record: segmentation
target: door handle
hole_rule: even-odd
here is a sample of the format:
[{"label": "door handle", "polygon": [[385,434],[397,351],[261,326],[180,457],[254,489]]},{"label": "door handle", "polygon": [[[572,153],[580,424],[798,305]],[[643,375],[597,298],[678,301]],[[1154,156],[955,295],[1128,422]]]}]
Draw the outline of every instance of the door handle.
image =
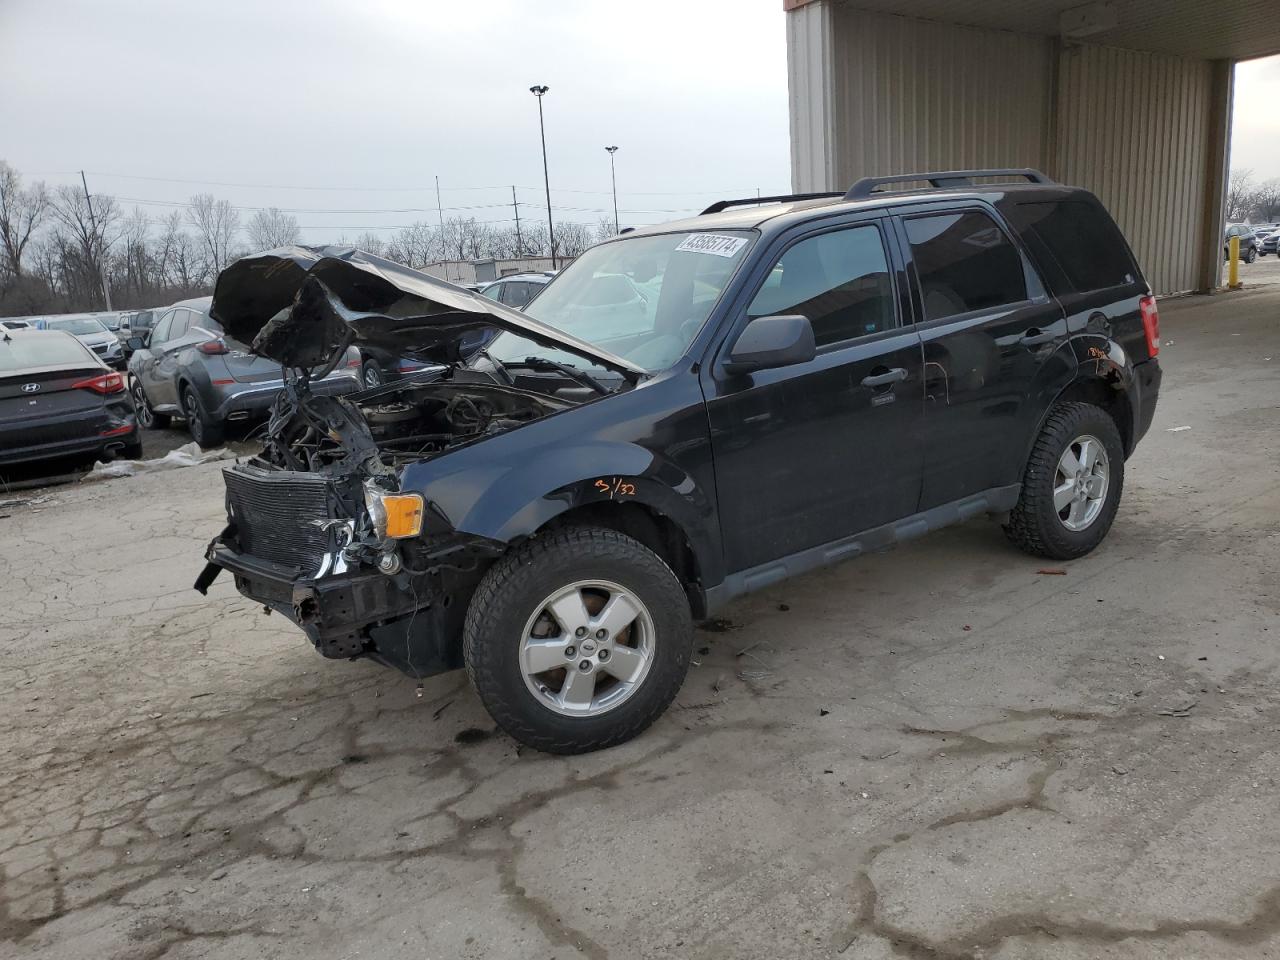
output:
[{"label": "door handle", "polygon": [[908,375],[905,368],[894,368],[882,373],[869,375],[860,380],[864,387],[876,388],[886,386],[901,381],[906,380]]},{"label": "door handle", "polygon": [[1024,346],[1035,346],[1047,343],[1057,338],[1057,334],[1052,332],[1042,331],[1037,328],[1031,328],[1020,338],[1019,343]]}]

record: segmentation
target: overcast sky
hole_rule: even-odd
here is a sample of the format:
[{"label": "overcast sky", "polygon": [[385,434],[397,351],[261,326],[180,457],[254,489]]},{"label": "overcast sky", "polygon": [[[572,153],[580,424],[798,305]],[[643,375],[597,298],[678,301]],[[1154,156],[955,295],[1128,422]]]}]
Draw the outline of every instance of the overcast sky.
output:
[{"label": "overcast sky", "polygon": [[[622,223],[661,222],[727,195],[787,190],[789,183],[785,26],[781,0],[647,0],[640,2],[473,0],[450,2],[295,0],[0,0],[0,157],[33,178],[63,183],[89,170],[91,191],[116,194],[127,211],[135,199],[181,201],[203,189],[243,206],[419,212],[296,213],[312,241],[435,217],[434,177],[439,175],[446,217],[458,213],[492,221],[512,218],[510,185],[517,184],[522,216],[545,217],[536,98],[527,89],[535,83],[551,87],[544,101],[550,174],[556,217],[594,223],[611,210],[608,145],[615,145]],[[125,178],[121,175],[203,181],[189,184]],[[274,189],[222,186],[218,183],[279,185]],[[170,207],[148,205],[158,218]]]},{"label": "overcast sky", "polygon": [[[534,83],[551,87],[545,99],[550,176],[557,217],[593,224],[610,210],[608,144],[616,145],[622,223],[659,223],[723,197],[785,191],[789,186],[785,27],[781,0],[647,0],[643,2],[458,0],[0,0],[0,156],[29,177],[53,183],[78,181],[77,169],[89,171],[91,191],[117,195],[126,211],[142,200],[156,220],[195,192],[207,191],[245,208],[273,205],[293,209],[313,242],[435,218],[434,178],[439,175],[446,214],[510,223],[511,184],[517,184],[522,216],[545,218]],[[1239,67],[1233,166],[1252,167],[1259,178],[1280,176],[1280,58]]]},{"label": "overcast sky", "polygon": [[1233,120],[1232,166],[1237,169],[1250,168],[1258,179],[1280,178],[1280,57],[1271,57],[1237,64]]}]

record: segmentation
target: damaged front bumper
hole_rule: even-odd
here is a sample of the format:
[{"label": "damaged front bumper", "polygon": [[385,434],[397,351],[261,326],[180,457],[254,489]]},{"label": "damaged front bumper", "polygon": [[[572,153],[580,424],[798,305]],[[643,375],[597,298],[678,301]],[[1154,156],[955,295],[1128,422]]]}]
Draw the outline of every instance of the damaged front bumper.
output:
[{"label": "damaged front bumper", "polygon": [[441,537],[437,550],[415,545],[400,568],[389,574],[349,554],[353,521],[341,518],[342,501],[317,478],[280,472],[275,475],[243,463],[225,470],[230,524],[206,548],[207,565],[194,587],[204,594],[223,569],[233,575],[238,592],[299,625],[322,656],[335,659],[366,657],[420,678],[461,667],[461,628],[470,594],[497,545],[461,536]]}]

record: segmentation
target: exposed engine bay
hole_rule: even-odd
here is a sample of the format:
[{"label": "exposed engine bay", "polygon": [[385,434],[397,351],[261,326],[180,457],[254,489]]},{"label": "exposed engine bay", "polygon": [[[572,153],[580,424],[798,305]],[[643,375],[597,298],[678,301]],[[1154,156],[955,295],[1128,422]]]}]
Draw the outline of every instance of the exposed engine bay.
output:
[{"label": "exposed engine bay", "polygon": [[370,475],[388,475],[405,463],[427,460],[454,447],[492,436],[573,406],[575,402],[489,382],[490,378],[459,371],[456,377],[423,383],[410,381],[383,386],[341,398],[312,396],[303,383],[281,395],[269,420],[262,459],[278,468],[333,475],[354,467]]}]

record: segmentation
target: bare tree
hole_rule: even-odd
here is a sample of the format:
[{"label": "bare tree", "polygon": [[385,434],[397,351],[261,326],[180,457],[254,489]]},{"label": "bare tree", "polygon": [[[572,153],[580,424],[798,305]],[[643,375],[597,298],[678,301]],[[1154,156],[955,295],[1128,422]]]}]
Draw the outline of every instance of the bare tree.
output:
[{"label": "bare tree", "polygon": [[606,217],[601,217],[597,222],[594,232],[594,239],[596,243],[602,242],[615,236],[620,232],[612,218]]},{"label": "bare tree", "polygon": [[1230,171],[1226,200],[1226,216],[1229,221],[1243,220],[1248,213],[1249,199],[1253,186],[1253,169],[1245,168]]},{"label": "bare tree", "polygon": [[420,221],[397,231],[387,245],[385,254],[388,258],[414,268],[419,268],[433,260],[440,259],[438,231],[426,223]]},{"label": "bare tree", "polygon": [[297,217],[284,213],[278,208],[272,207],[265,210],[259,210],[249,219],[246,229],[251,247],[256,251],[296,244],[302,239]]},{"label": "bare tree", "polygon": [[387,256],[387,250],[388,244],[383,238],[371,232],[363,232],[357,238],[355,244],[356,247],[369,253],[379,256]]},{"label": "bare tree", "polygon": [[9,278],[16,279],[22,275],[22,261],[24,252],[33,234],[44,218],[48,204],[48,195],[44,183],[38,183],[27,189],[23,189],[20,174],[4,161],[0,161],[0,242],[4,259],[0,264],[0,279]]},{"label": "bare tree", "polygon": [[62,283],[67,294],[73,298],[98,300],[91,292],[96,288],[102,290],[106,283],[106,260],[111,247],[117,237],[121,211],[112,196],[96,195],[91,202],[76,186],[62,185],[55,190],[51,203],[53,216],[62,229]]},{"label": "bare tree", "polygon": [[593,244],[591,230],[584,224],[571,221],[555,223],[556,250],[555,255],[565,257],[577,257]]},{"label": "bare tree", "polygon": [[195,229],[197,238],[207,262],[208,273],[215,278],[232,260],[239,230],[239,214],[227,200],[216,200],[211,194],[197,194],[190,199],[187,217],[190,223]]},{"label": "bare tree", "polygon": [[1276,222],[1280,217],[1280,178],[1274,178],[1258,185],[1252,192],[1250,199],[1251,216],[1260,222],[1266,223]]}]

